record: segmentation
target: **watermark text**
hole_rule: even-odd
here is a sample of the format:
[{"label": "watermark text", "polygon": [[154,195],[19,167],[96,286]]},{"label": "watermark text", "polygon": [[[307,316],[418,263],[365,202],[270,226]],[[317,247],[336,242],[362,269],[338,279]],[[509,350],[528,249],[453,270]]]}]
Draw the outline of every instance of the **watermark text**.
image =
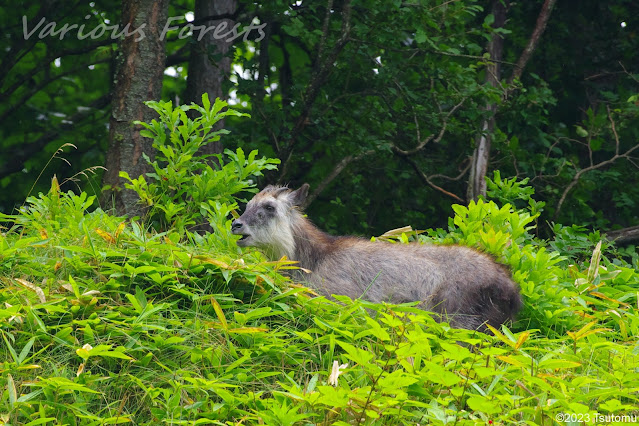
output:
[{"label": "watermark text", "polygon": [[593,421],[597,424],[622,423],[639,423],[639,414],[635,413],[627,414],[604,414],[596,412],[594,413],[557,413],[555,416],[555,420],[559,423],[589,423]]},{"label": "watermark text", "polygon": [[[93,26],[85,24],[66,24],[60,25],[54,21],[48,21],[44,16],[36,23],[29,23],[28,18],[25,14],[22,18],[24,40],[28,40],[33,37],[40,39],[51,37],[56,37],[62,40],[68,37],[74,37],[80,40],[90,39],[95,40],[106,36],[113,40],[118,40],[125,37],[135,37],[136,43],[147,37],[146,30],[148,25],[144,23],[133,29],[130,23],[124,26],[102,22]],[[159,35],[160,40],[164,40],[169,32],[177,31],[178,39],[194,37],[199,41],[208,34],[217,40],[223,40],[231,42],[241,37],[246,41],[253,30],[258,32],[253,41],[260,42],[265,36],[264,29],[267,23],[259,24],[252,22],[248,25],[237,23],[231,28],[227,21],[221,21],[215,25],[195,25],[189,22],[181,25],[172,25],[177,21],[183,20],[183,17],[169,17]],[[86,15],[85,20],[91,19],[93,15]]]}]

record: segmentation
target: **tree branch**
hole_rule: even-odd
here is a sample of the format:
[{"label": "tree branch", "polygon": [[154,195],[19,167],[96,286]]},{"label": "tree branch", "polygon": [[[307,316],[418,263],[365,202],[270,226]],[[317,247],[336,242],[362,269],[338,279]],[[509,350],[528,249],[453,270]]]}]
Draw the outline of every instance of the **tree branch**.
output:
[{"label": "tree branch", "polygon": [[[427,143],[431,141],[436,136],[432,134],[420,142],[413,149],[407,150],[403,150],[393,144],[390,148],[397,154],[403,156],[410,156],[415,154],[423,149]],[[435,143],[439,143],[443,137],[447,129],[447,126],[450,118],[463,104],[466,101],[467,97],[465,97],[449,111],[444,118],[441,128],[437,136],[434,140]],[[420,139],[419,132],[419,128],[416,120],[415,120],[417,128],[418,140]]]},{"label": "tree branch", "polygon": [[531,57],[547,25],[553,7],[557,0],[545,0],[537,19],[535,27],[528,42],[515,66],[513,73],[509,80],[509,85],[515,80],[520,78],[524,69]]},{"label": "tree branch", "polygon": [[318,50],[318,63],[322,59],[324,52],[326,41],[328,35],[331,12],[333,5],[333,0],[327,0],[326,11],[323,24],[322,32],[322,36],[319,43]]},{"label": "tree branch", "polygon": [[606,237],[617,244],[623,244],[635,241],[639,241],[639,226],[631,226],[633,227],[624,228],[605,232]]},{"label": "tree branch", "polygon": [[[430,177],[425,174],[420,168],[416,161],[410,157],[404,157],[405,160],[410,164],[421,179],[428,185],[434,189],[448,196],[453,198],[463,204],[464,200],[458,196],[452,193],[433,183]],[[464,175],[468,171],[470,164],[461,172],[460,177]]]},{"label": "tree branch", "polygon": [[318,71],[314,74],[311,82],[307,88],[304,97],[305,101],[302,112],[293,129],[293,136],[300,132],[303,128],[312,108],[314,102],[318,94],[320,89],[323,84],[339,54],[348,42],[351,29],[350,21],[351,15],[351,9],[350,0],[347,0],[343,6],[343,12],[341,35],[334,47],[323,62],[319,64]]},{"label": "tree branch", "polygon": [[[446,132],[449,121],[452,115],[461,107],[468,97],[465,97],[447,112],[443,119],[441,127],[436,137],[434,133],[419,142],[421,137],[417,118],[415,116],[416,133],[418,144],[414,148],[407,150],[403,150],[394,144],[391,145],[392,152],[402,157],[411,165],[418,175],[427,185],[440,192],[461,202],[464,202],[461,198],[437,185],[432,182],[432,177],[445,177],[442,175],[436,175],[429,177],[422,171],[417,163],[412,157],[419,152],[432,140],[436,143],[440,142]],[[470,162],[458,177],[448,179],[452,180],[458,180],[467,172],[470,167]]]},{"label": "tree branch", "polygon": [[461,179],[466,173],[469,169],[470,167],[470,162],[468,162],[468,163],[459,174],[455,177],[451,177],[446,175],[438,174],[431,175],[429,178],[431,180],[436,178],[440,178],[445,179],[451,181],[457,181]]},{"label": "tree branch", "polygon": [[[371,40],[353,37],[351,40],[361,44],[375,47],[386,51],[410,54],[409,57],[412,58],[419,54],[428,55],[433,55],[431,54],[453,57],[466,58],[481,61],[487,61],[484,56],[454,53],[437,50],[430,48],[413,48],[409,49],[405,48],[396,48],[386,45],[372,42]],[[503,60],[499,60],[490,58],[490,62],[504,65],[515,66],[515,63]]]},{"label": "tree branch", "polygon": [[312,108],[321,88],[332,68],[334,63],[339,55],[350,39],[351,23],[351,0],[346,0],[343,5],[342,14],[342,22],[341,35],[333,48],[325,58],[318,58],[318,60],[325,59],[319,63],[304,94],[304,104],[300,115],[296,121],[291,131],[289,141],[287,145],[281,153],[280,158],[287,158],[282,164],[281,172],[278,180],[279,184],[283,181],[288,171],[289,162],[292,157],[292,152],[301,132],[306,125]]},{"label": "tree branch", "polygon": [[631,153],[639,148],[639,144],[632,147],[622,154],[619,154],[620,141],[616,130],[614,121],[608,108],[608,114],[615,141],[615,155],[611,158],[582,169],[577,172],[567,187],[565,188],[559,201],[553,218],[556,221],[562,206],[568,194],[576,185],[581,177],[586,173],[603,167],[613,163],[618,160],[624,158],[629,159]]},{"label": "tree branch", "polygon": [[347,166],[351,163],[359,160],[364,157],[377,152],[374,150],[368,150],[356,155],[350,155],[342,159],[333,169],[329,174],[324,177],[324,178],[312,193],[308,196],[303,205],[302,208],[308,207],[325,189]]}]

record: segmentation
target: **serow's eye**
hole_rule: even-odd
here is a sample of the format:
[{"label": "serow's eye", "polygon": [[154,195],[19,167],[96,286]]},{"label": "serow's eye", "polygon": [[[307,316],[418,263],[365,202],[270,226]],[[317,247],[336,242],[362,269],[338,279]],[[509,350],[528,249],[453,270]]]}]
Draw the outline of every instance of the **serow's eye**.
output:
[{"label": "serow's eye", "polygon": [[275,207],[271,205],[266,205],[265,204],[264,209],[269,212],[273,212],[275,211]]}]

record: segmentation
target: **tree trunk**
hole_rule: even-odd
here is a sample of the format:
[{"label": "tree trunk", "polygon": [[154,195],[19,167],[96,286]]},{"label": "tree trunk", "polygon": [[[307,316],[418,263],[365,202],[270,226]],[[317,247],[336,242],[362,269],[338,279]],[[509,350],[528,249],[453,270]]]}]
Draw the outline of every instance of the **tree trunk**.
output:
[{"label": "tree trunk", "polygon": [[[234,41],[230,39],[233,34],[227,35],[236,23],[231,19],[212,20],[207,18],[223,15],[234,14],[237,8],[237,0],[195,0],[195,21],[207,28],[216,28],[209,31],[198,41],[199,31],[194,31],[193,39],[195,43],[192,47],[190,56],[186,92],[186,103],[193,102],[200,105],[203,93],[208,93],[212,103],[215,98],[227,99],[227,95],[223,89],[223,83],[230,76],[231,59],[228,54]],[[220,142],[213,142],[202,148],[199,154],[210,154],[221,153],[223,149]],[[216,129],[224,128],[224,123],[222,119],[216,125]]]},{"label": "tree trunk", "polygon": [[[482,124],[472,159],[467,195],[468,200],[475,200],[481,195],[486,196],[486,184],[485,177],[487,173],[490,158],[491,140],[495,125],[495,117],[498,107],[496,103],[485,105],[485,109],[487,115]],[[491,60],[487,66],[486,73],[486,85],[498,88],[501,76],[501,68],[500,64],[503,56],[503,39],[500,34],[494,33],[488,45],[488,50]],[[494,0],[492,6],[492,13],[494,17],[493,28],[500,28],[504,26],[506,21],[507,2],[500,0]]]},{"label": "tree trunk", "polygon": [[133,179],[148,171],[148,165],[142,156],[143,152],[153,158],[151,141],[140,135],[141,126],[132,124],[135,120],[148,121],[154,117],[154,112],[142,102],[148,100],[157,100],[161,97],[162,82],[165,65],[165,39],[161,35],[167,20],[168,8],[168,0],[123,0],[121,29],[129,25],[129,35],[120,40],[116,59],[110,125],[109,147],[106,156],[106,171],[102,183],[111,187],[102,193],[102,205],[106,208],[115,208],[117,214],[132,217],[143,213],[137,195],[134,191],[124,188],[125,180],[119,177],[119,171],[126,171]]},{"label": "tree trunk", "polygon": [[[491,137],[495,127],[495,117],[498,108],[496,104],[489,104],[484,108],[488,113],[487,117],[482,123],[482,127],[472,159],[467,195],[468,200],[475,200],[481,195],[486,196],[486,184],[485,179],[490,158]],[[521,78],[524,69],[533,54],[546,27],[556,0],[544,0],[536,24],[508,82],[512,84],[514,80]],[[503,38],[498,34],[494,34],[489,44],[488,48],[492,62],[487,68],[486,84],[497,87],[501,77],[500,62],[503,56]],[[508,0],[494,0],[492,6],[492,13],[495,19],[493,25],[494,29],[504,27],[509,4]]]}]

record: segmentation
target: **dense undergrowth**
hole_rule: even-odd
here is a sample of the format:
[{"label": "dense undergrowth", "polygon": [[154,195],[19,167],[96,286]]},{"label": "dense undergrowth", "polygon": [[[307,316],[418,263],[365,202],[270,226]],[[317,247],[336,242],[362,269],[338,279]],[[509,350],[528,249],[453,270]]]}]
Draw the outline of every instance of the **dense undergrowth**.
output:
[{"label": "dense undergrowth", "polygon": [[[398,244],[413,237],[428,243],[459,243],[483,249],[511,268],[524,296],[525,306],[515,324],[487,334],[450,328],[410,305],[381,305],[339,297],[334,301],[319,297],[281,275],[291,262],[267,262],[257,251],[241,251],[230,233],[230,221],[237,206],[235,197],[248,197],[261,171],[275,166],[273,162],[239,150],[218,157],[215,167],[195,156],[198,147],[221,137],[211,126],[223,115],[223,102],[173,109],[169,103],[152,104],[161,120],[146,126],[160,153],[153,162],[154,174],[128,181],[149,208],[144,220],[130,220],[93,208],[94,200],[85,194],[63,193],[54,178],[49,193],[29,198],[18,214],[2,217],[5,225],[0,236],[0,421],[9,424],[265,424],[269,425],[352,424],[550,424],[565,423],[607,424],[626,416],[638,416],[639,358],[638,271],[634,248],[621,251],[578,227],[555,226],[555,238],[547,242],[534,237],[535,223],[543,204],[534,202],[526,182],[496,178],[489,184],[491,200],[456,207],[448,229],[387,236]],[[213,232],[191,233],[190,227],[208,222]],[[188,120],[187,109],[200,111],[200,119]]]}]

